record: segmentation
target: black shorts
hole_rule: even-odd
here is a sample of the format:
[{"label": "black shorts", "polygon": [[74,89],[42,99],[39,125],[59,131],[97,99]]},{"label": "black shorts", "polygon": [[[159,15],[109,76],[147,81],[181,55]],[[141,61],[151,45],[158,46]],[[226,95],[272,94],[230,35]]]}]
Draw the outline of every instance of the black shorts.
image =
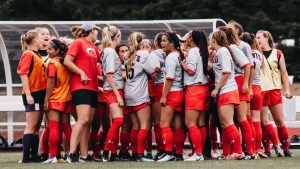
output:
[{"label": "black shorts", "polygon": [[98,92],[97,92],[90,90],[85,89],[81,89],[72,92],[72,102],[74,106],[80,105],[82,104],[89,105],[93,108],[97,108],[98,106]]},{"label": "black shorts", "polygon": [[31,93],[31,97],[32,96],[34,100],[34,104],[30,105],[27,101],[26,96],[25,94],[22,94],[22,97],[23,103],[25,107],[25,112],[40,111],[42,111],[43,110],[44,102],[46,91],[47,90],[39,90],[41,91],[36,91]]}]

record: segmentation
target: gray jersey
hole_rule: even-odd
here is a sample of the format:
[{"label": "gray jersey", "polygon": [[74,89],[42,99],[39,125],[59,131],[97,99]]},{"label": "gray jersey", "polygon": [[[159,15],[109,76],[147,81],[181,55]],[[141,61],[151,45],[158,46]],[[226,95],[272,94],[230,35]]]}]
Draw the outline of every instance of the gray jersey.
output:
[{"label": "gray jersey", "polygon": [[166,79],[172,79],[173,81],[172,86],[170,90],[170,92],[173,91],[178,91],[183,90],[183,81],[182,77],[183,77],[182,73],[182,69],[180,64],[181,60],[180,54],[177,52],[171,52],[166,58],[165,64],[166,70]]},{"label": "gray jersey", "polygon": [[151,55],[146,51],[139,50],[138,52],[137,50],[135,61],[129,69],[129,67],[126,61],[125,60],[126,75],[125,96],[125,100],[126,106],[134,106],[139,105],[143,103],[150,102],[148,88],[148,74],[152,76],[155,72],[157,68],[155,64],[153,64],[155,58],[149,56]]},{"label": "gray jersey", "polygon": [[199,48],[198,47],[194,47],[194,48],[189,49],[185,64],[190,69],[196,73],[194,75],[190,75],[186,72],[184,72],[184,84],[185,86],[189,85],[206,84],[208,83],[208,78],[205,74],[204,76],[203,68],[202,57],[200,54]]},{"label": "gray jersey", "polygon": [[151,52],[151,57],[156,59],[156,61],[158,61],[159,66],[159,70],[156,72],[155,77],[155,82],[153,83],[158,84],[163,84],[165,80],[166,69],[165,66],[165,60],[166,56],[165,52],[161,49],[158,49]]},{"label": "gray jersey", "polygon": [[213,68],[215,75],[215,82],[216,84],[219,83],[221,78],[222,74],[226,74],[230,73],[230,75],[225,84],[220,90],[220,92],[219,94],[227,93],[238,89],[235,79],[234,68],[234,64],[231,56],[230,53],[227,48],[223,47],[217,51],[217,52],[213,62]]},{"label": "gray jersey", "polygon": [[263,57],[261,53],[262,52],[260,52],[257,50],[253,50],[252,53],[254,66],[253,81],[253,85],[260,85],[260,73],[262,62],[262,57]]},{"label": "gray jersey", "polygon": [[232,57],[233,57],[235,62],[234,66],[235,72],[235,76],[245,75],[244,74],[244,68],[251,63],[249,61],[243,52],[236,46],[238,45],[233,44],[229,46],[231,47],[230,48],[232,53]]},{"label": "gray jersey", "polygon": [[102,55],[102,59],[103,73],[104,84],[103,86],[104,90],[112,90],[107,79],[107,74],[113,74],[113,76],[115,83],[117,89],[123,89],[124,86],[121,71],[121,62],[117,54],[114,49],[110,48],[105,48],[103,51]]},{"label": "gray jersey", "polygon": [[243,41],[239,41],[241,42],[238,44],[239,49],[242,50],[242,51],[245,55],[249,61],[251,65],[253,65],[253,61],[252,52],[251,46],[247,43]]}]

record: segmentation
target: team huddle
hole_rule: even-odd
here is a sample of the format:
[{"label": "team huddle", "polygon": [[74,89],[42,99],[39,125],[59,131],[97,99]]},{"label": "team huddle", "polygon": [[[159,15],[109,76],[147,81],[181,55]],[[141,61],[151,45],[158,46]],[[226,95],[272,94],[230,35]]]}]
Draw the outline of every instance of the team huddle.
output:
[{"label": "team huddle", "polygon": [[[103,27],[101,40],[96,40],[101,29],[92,23],[72,27],[71,31],[74,39],[51,37],[48,28],[40,27],[29,31],[20,37],[23,51],[17,70],[23,85],[22,95],[26,113],[27,123],[23,138],[23,154],[22,163],[38,162],[47,163],[56,163],[63,159],[61,153],[64,152],[66,161],[70,163],[95,161],[99,162],[116,161],[162,162],[171,161],[199,161],[211,158],[218,160],[247,160],[271,157],[271,143],[278,157],[291,157],[295,155],[289,150],[288,134],[284,121],[281,88],[286,98],[292,98],[283,53],[274,47],[273,39],[269,31],[259,30],[256,35],[243,31],[241,24],[231,20],[227,26],[222,26],[208,36],[202,30],[192,30],[182,36],[174,32],[160,32],[155,37],[153,43],[140,32],[135,32],[130,35],[126,44],[121,44],[121,31],[115,26]],[[187,138],[191,146],[191,151],[187,157],[183,157],[184,143]],[[277,127],[277,133],[268,119],[269,109]],[[154,138],[157,146],[156,155],[152,156],[152,138]],[[44,115],[45,127],[40,139],[39,132]],[[221,135],[222,154],[219,150],[217,131]],[[72,128],[69,120],[72,115],[76,122]],[[151,136],[153,127],[155,136]],[[88,154],[91,148],[92,154]]]}]

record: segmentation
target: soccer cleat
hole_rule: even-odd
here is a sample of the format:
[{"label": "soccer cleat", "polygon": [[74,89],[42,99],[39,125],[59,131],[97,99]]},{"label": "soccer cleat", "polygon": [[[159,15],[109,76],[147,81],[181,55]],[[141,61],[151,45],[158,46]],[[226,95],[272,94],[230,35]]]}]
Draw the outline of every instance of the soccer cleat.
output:
[{"label": "soccer cleat", "polygon": [[183,155],[181,154],[175,154],[175,161],[184,161]]},{"label": "soccer cleat", "polygon": [[120,161],[130,161],[132,157],[131,156],[128,152],[124,153],[119,153],[118,157]]},{"label": "soccer cleat", "polygon": [[120,161],[120,160],[117,154],[115,153],[116,154],[111,154],[111,156],[109,160],[111,162],[116,161]]},{"label": "soccer cleat", "polygon": [[74,154],[76,153],[72,153],[68,155],[67,160],[68,163],[79,163],[79,159],[78,155]]},{"label": "soccer cleat", "polygon": [[43,164],[52,163],[58,163],[58,159],[55,157],[50,157],[50,158],[43,162],[42,161]]},{"label": "soccer cleat", "polygon": [[256,151],[258,152],[257,153],[260,158],[268,158],[268,155],[265,153],[260,149]]},{"label": "soccer cleat", "polygon": [[195,152],[193,155],[184,160],[185,161],[203,161],[204,159],[203,155],[201,154],[197,155]]},{"label": "soccer cleat", "polygon": [[275,151],[278,157],[284,157],[284,154],[280,146],[278,145],[274,147],[275,149]]},{"label": "soccer cleat", "polygon": [[145,156],[145,157],[149,159],[153,159],[152,152],[147,152]]},{"label": "soccer cleat", "polygon": [[212,159],[216,160],[220,157],[220,153],[218,149],[214,150],[213,151],[212,149],[211,154]]},{"label": "soccer cleat", "polygon": [[49,156],[48,154],[40,154],[38,157],[41,162],[43,162],[47,160],[48,160]]},{"label": "soccer cleat", "polygon": [[102,155],[100,154],[94,158],[94,161],[97,162],[102,162]]},{"label": "soccer cleat", "polygon": [[141,156],[138,156],[137,162],[153,162],[155,161],[151,158],[147,158],[147,157],[143,155],[139,155]]},{"label": "soccer cleat", "polygon": [[104,154],[102,154],[102,162],[108,162],[109,160],[108,155]]},{"label": "soccer cleat", "polygon": [[85,157],[79,157],[79,163],[93,162],[94,160],[94,159],[91,155],[87,155],[87,157],[83,158]]},{"label": "soccer cleat", "polygon": [[271,153],[272,152],[265,152],[265,153],[268,157],[269,158],[272,156]]},{"label": "soccer cleat", "polygon": [[240,154],[235,153],[225,156],[223,156],[223,155],[219,157],[219,160],[229,160],[227,161],[236,160],[241,160],[245,158],[245,155],[244,154]]},{"label": "soccer cleat", "polygon": [[164,153],[161,159],[157,160],[157,162],[161,162],[174,161],[175,160],[175,156],[172,156],[174,155]]},{"label": "soccer cleat", "polygon": [[294,155],[292,151],[288,150],[286,151],[284,151],[284,156],[287,157],[294,157]]},{"label": "soccer cleat", "polygon": [[164,153],[165,152],[162,151],[158,152],[154,157],[155,162],[156,161],[160,159],[161,159],[164,154]]},{"label": "soccer cleat", "polygon": [[255,159],[255,157],[252,153],[252,155],[247,152],[244,152],[245,156],[244,154],[244,159],[247,160],[251,160]]}]

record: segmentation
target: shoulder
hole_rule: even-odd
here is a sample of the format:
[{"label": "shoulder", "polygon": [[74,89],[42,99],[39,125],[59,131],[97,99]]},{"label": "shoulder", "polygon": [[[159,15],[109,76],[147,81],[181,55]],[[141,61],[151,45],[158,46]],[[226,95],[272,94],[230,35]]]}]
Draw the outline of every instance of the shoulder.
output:
[{"label": "shoulder", "polygon": [[140,50],[138,51],[137,51],[136,55],[141,56],[139,57],[145,58],[149,56],[150,55],[149,52],[148,52],[144,50]]}]

